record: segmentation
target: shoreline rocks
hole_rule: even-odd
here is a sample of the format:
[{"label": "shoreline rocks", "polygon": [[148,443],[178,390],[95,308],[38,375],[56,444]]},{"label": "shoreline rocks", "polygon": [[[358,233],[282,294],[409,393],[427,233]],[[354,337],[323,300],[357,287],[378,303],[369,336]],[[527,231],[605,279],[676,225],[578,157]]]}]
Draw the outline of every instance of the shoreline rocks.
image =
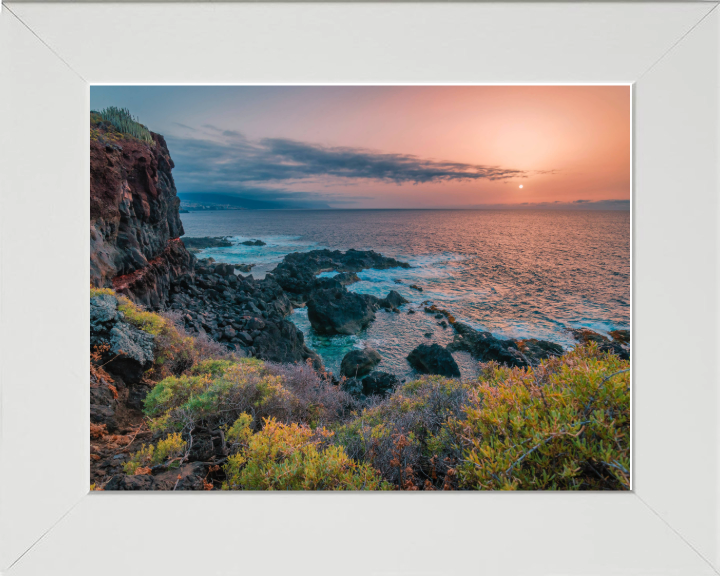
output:
[{"label": "shoreline rocks", "polygon": [[317,333],[331,335],[338,334],[353,335],[359,332],[375,319],[375,312],[378,308],[377,298],[369,295],[363,295],[347,291],[344,286],[337,284],[323,289],[314,290],[307,301],[308,318],[313,328]]},{"label": "shoreline rocks", "polygon": [[433,374],[450,377],[460,377],[460,370],[451,353],[445,348],[435,343],[431,345],[421,344],[406,357],[411,366],[419,372],[426,374]]},{"label": "shoreline rocks", "polygon": [[624,360],[630,360],[630,334],[629,330],[619,330],[611,332],[612,340],[596,332],[587,328],[580,328],[578,329],[571,329],[570,332],[575,340],[584,344],[591,342],[595,342],[601,351],[608,352],[615,354]]},{"label": "shoreline rocks", "polygon": [[452,351],[467,351],[475,358],[483,362],[494,361],[510,366],[523,367],[528,365],[528,361],[522,354],[513,340],[504,340],[493,337],[491,333],[478,331],[460,322],[456,322],[452,325],[456,332],[452,343],[447,347]]},{"label": "shoreline rocks", "polygon": [[361,251],[350,249],[343,253],[338,250],[331,251],[326,249],[306,252],[289,253],[283,260],[271,273],[278,283],[286,292],[306,296],[299,299],[304,300],[316,286],[316,282],[326,280],[315,277],[319,273],[329,271],[356,273],[366,269],[410,268],[410,264],[383,256],[373,251]]},{"label": "shoreline rocks", "polygon": [[128,384],[138,383],[142,380],[144,372],[151,368],[154,362],[154,352],[155,340],[154,336],[135,327],[125,322],[122,313],[118,309],[118,302],[116,297],[108,294],[101,294],[90,299],[91,348],[102,349],[102,363],[112,362],[112,371],[119,376]]},{"label": "shoreline rocks", "polygon": [[360,378],[369,374],[373,369],[382,359],[379,353],[375,350],[371,348],[367,348],[360,350],[352,350],[345,355],[342,360],[340,369],[341,375],[350,378]]},{"label": "shoreline rocks", "polygon": [[232,242],[226,237],[182,237],[181,239],[189,252],[195,254],[207,248],[224,247],[232,247]]}]

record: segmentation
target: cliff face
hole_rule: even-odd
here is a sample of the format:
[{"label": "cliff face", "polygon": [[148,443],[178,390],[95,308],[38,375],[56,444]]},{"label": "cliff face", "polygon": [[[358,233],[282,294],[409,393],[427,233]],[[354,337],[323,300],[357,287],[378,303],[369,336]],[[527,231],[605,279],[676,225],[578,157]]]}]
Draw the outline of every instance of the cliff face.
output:
[{"label": "cliff face", "polygon": [[91,126],[91,230],[91,281],[95,286],[111,287],[128,294],[133,300],[155,308],[161,306],[167,297],[170,284],[175,277],[192,269],[194,260],[178,238],[184,233],[179,214],[179,200],[171,172],[174,165],[163,136],[152,133],[153,145],[120,133],[104,122],[94,122]]}]

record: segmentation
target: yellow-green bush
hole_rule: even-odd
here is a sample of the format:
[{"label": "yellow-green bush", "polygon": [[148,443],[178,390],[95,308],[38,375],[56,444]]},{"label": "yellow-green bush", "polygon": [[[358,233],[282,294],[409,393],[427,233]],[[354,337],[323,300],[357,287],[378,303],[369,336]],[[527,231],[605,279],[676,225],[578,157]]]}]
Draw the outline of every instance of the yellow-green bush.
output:
[{"label": "yellow-green bush", "polygon": [[149,392],[144,402],[144,413],[154,420],[153,425],[154,429],[170,429],[179,430],[192,427],[200,423],[211,426],[220,426],[234,421],[241,412],[251,412],[258,419],[268,416],[274,416],[286,421],[291,420],[297,400],[283,385],[280,377],[269,374],[261,360],[245,358],[232,362],[208,362],[197,365],[193,371],[199,375],[172,376],[162,380]]},{"label": "yellow-green bush", "polygon": [[142,445],[141,449],[132,456],[130,460],[123,464],[123,468],[127,474],[135,474],[139,468],[144,468],[168,462],[171,467],[179,463],[177,460],[185,450],[187,445],[180,435],[177,433],[166,436],[155,445]]},{"label": "yellow-green bush", "polygon": [[314,372],[311,367],[303,365],[278,365],[251,358],[233,359],[211,359],[197,363],[186,374],[166,378],[159,382],[145,399],[145,414],[152,418],[154,429],[179,430],[201,422],[209,427],[230,424],[242,412],[251,412],[256,423],[271,416],[284,423],[301,422],[314,427],[320,427],[340,419],[350,398],[330,381]]},{"label": "yellow-green bush", "polygon": [[110,295],[115,296],[115,292],[109,288],[105,288],[97,287],[90,285],[90,296],[91,298],[102,295]]},{"label": "yellow-green bush", "polygon": [[464,418],[450,423],[464,443],[462,463],[458,470],[460,487],[470,489],[564,490],[569,489],[629,489],[630,449],[630,414],[629,363],[612,354],[600,353],[594,343],[547,361],[535,369],[511,369],[491,364],[469,397]]},{"label": "yellow-green bush", "polygon": [[325,429],[314,430],[304,425],[279,423],[273,418],[265,420],[263,430],[252,435],[249,425],[249,420],[245,417],[237,426],[233,426],[235,438],[239,438],[243,445],[237,453],[229,457],[225,470],[227,480],[223,485],[223,489],[266,490],[374,490],[387,488],[376,471],[366,464],[359,464],[347,456],[341,446],[324,446],[325,440],[333,434]]}]

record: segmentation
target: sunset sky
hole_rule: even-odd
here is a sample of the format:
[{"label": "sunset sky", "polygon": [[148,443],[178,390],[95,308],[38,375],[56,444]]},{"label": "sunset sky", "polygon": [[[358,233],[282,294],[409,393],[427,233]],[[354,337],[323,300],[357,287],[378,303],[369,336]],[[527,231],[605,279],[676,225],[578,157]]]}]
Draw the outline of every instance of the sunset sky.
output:
[{"label": "sunset sky", "polygon": [[222,194],[257,201],[261,207],[401,208],[554,207],[629,209],[630,190],[630,88],[626,86],[585,86],[281,87],[168,87],[99,86],[91,88],[91,108],[96,111],[111,105],[126,108],[152,131],[165,135],[175,166],[173,172],[179,194],[195,201],[202,194]]}]

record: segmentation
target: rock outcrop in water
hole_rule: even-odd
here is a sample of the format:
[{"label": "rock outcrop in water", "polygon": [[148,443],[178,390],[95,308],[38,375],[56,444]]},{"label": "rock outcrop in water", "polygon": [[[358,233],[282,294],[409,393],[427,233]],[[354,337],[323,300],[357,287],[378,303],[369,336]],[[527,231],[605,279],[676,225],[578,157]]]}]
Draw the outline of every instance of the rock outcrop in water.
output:
[{"label": "rock outcrop in water", "polygon": [[368,375],[381,360],[380,354],[375,350],[371,348],[366,348],[361,350],[353,350],[347,353],[343,358],[341,364],[341,375],[352,378],[359,378]]},{"label": "rock outcrop in water", "polygon": [[408,355],[407,359],[411,366],[419,372],[426,374],[432,374],[453,377],[460,377],[460,371],[458,366],[451,354],[447,349],[435,343],[431,345],[422,344],[417,347]]},{"label": "rock outcrop in water", "polygon": [[308,318],[313,328],[320,334],[332,335],[337,334],[351,335],[356,334],[369,325],[375,318],[375,313],[379,308],[378,299],[370,295],[353,293],[346,290],[344,286],[336,284],[313,290],[307,301]]},{"label": "rock outcrop in water", "polygon": [[232,247],[232,242],[226,237],[183,237],[182,240],[189,252],[195,254],[202,250],[209,248],[224,247]]},{"label": "rock outcrop in water", "polygon": [[331,271],[356,273],[366,269],[410,268],[410,264],[383,256],[373,251],[360,251],[351,249],[344,253],[338,250],[332,251],[326,249],[300,253],[294,253],[288,254],[272,273],[277,282],[286,291],[305,301],[311,292],[316,286],[317,276],[320,272]]},{"label": "rock outcrop in water", "polygon": [[[298,305],[307,304],[309,320],[314,330],[321,334],[331,335],[340,334],[349,335],[356,334],[369,325],[375,318],[375,312],[381,308],[395,310],[407,301],[395,291],[391,291],[385,298],[381,299],[371,295],[348,292],[346,286],[360,280],[356,273],[367,268],[384,269],[397,267],[410,268],[409,264],[383,256],[372,251],[360,251],[351,249],[346,252],[325,250],[316,250],[304,253],[294,253],[287,255],[284,259],[268,276],[277,282],[288,295],[292,302]],[[317,274],[328,271],[341,272],[334,277],[318,278]]]},{"label": "rock outcrop in water", "polygon": [[447,348],[452,351],[465,351],[470,353],[474,358],[483,362],[493,361],[513,367],[520,367],[535,366],[542,360],[555,356],[561,356],[565,350],[558,344],[548,341],[533,339],[524,340],[500,339],[493,336],[490,332],[478,331],[460,322],[454,322],[452,325],[456,333],[453,341]]}]

